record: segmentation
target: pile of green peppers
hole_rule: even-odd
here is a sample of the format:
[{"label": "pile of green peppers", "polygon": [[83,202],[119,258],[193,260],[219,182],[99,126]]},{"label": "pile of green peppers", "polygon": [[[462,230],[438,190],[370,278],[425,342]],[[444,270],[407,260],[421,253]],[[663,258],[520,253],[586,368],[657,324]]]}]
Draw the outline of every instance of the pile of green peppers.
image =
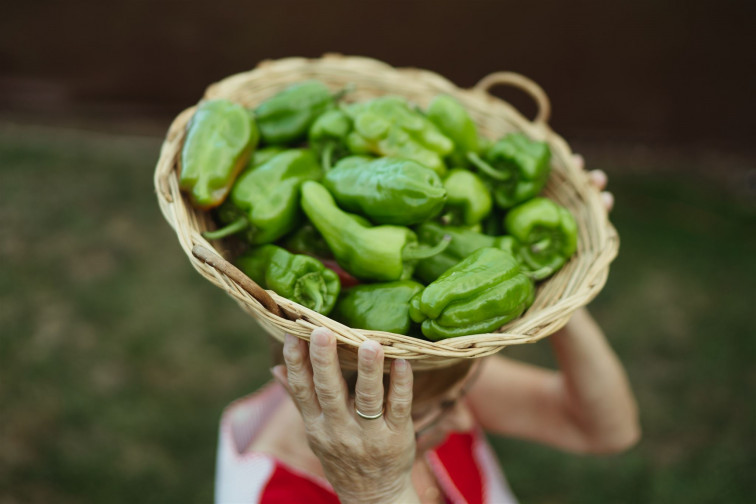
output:
[{"label": "pile of green peppers", "polygon": [[217,227],[202,234],[209,240],[233,240],[237,266],[258,284],[305,307],[353,327],[415,336],[435,340],[494,331],[526,312],[534,300],[537,283],[556,273],[577,250],[577,224],[568,210],[540,194],[550,176],[551,154],[548,145],[515,131],[498,139],[483,138],[462,102],[449,95],[437,95],[424,109],[400,96],[384,96],[360,102],[350,101],[347,90],[333,89],[315,79],[288,86],[253,108],[222,99],[201,102],[188,126],[179,162],[179,185],[192,206],[211,213]]}]

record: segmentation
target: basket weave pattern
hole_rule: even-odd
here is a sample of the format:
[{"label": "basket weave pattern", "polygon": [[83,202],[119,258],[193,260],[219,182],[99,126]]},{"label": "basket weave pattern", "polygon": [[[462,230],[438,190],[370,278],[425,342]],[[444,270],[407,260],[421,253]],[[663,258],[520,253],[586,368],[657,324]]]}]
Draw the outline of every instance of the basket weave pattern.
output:
[{"label": "basket weave pattern", "polygon": [[[495,353],[507,346],[535,342],[555,332],[566,323],[574,311],[590,302],[605,284],[611,262],[617,255],[619,244],[618,234],[608,220],[597,190],[590,184],[586,173],[575,162],[568,144],[547,126],[550,109],[547,96],[536,84],[520,75],[500,72],[487,76],[471,89],[461,89],[436,73],[412,68],[397,69],[374,59],[327,55],[317,59],[291,58],[263,62],[254,70],[229,77],[208,87],[204,99],[226,98],[251,108],[292,83],[307,79],[319,79],[336,91],[351,83],[355,86],[346,101],[361,101],[385,94],[401,95],[424,108],[436,94],[446,93],[455,97],[466,107],[482,135],[495,140],[513,131],[520,131],[535,139],[548,142],[552,153],[552,172],[543,194],[569,209],[577,221],[579,230],[577,252],[569,262],[551,278],[539,284],[534,302],[527,312],[495,333],[466,336],[433,342],[386,332],[353,329],[269,291],[263,290],[226,261],[232,259],[221,242],[210,243],[201,236],[202,231],[212,229],[213,223],[206,213],[193,209],[178,187],[178,162],[187,124],[197,107],[189,108],[177,116],[170,127],[162,147],[154,178],[159,204],[165,218],[175,231],[181,246],[195,269],[204,277],[225,291],[271,335],[282,342],[285,332],[307,340],[314,327],[323,326],[334,332],[339,343],[339,355],[343,367],[355,369],[357,347],[368,338],[381,342],[387,359],[404,358],[413,361],[413,368],[419,370],[446,366],[465,358],[478,358]],[[507,103],[487,93],[494,85],[513,85],[531,94],[540,108],[534,121],[529,121]]]}]

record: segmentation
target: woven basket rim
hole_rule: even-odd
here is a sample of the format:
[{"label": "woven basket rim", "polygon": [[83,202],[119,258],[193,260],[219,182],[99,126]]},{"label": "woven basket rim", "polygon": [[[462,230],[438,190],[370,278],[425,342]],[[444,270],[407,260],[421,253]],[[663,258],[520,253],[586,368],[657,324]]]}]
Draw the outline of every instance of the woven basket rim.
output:
[{"label": "woven basket rim", "polygon": [[[251,106],[288,84],[316,74],[330,85],[329,79],[367,78],[388,88],[399,87],[422,98],[442,92],[452,95],[496,128],[503,123],[549,144],[554,162],[552,177],[561,176],[563,180],[561,186],[554,181],[556,194],[581,212],[576,217],[579,225],[578,254],[554,276],[541,284],[535,304],[521,317],[494,333],[470,335],[433,342],[397,334],[351,328],[260,287],[226,260],[224,251],[200,235],[209,225],[208,217],[193,209],[178,189],[177,164],[186,126],[197,106],[192,106],[178,114],[169,128],[162,146],[154,177],[155,190],[162,213],[176,233],[181,246],[194,268],[204,277],[226,292],[274,338],[281,340],[286,332],[306,340],[314,327],[326,327],[336,334],[342,367],[355,368],[356,350],[364,340],[373,339],[382,344],[387,362],[396,358],[412,359],[414,369],[429,369],[451,365],[461,359],[478,358],[493,354],[508,346],[535,342],[552,334],[564,325],[574,311],[590,302],[603,287],[608,276],[609,266],[618,253],[619,237],[609,220],[597,189],[591,185],[585,172],[575,162],[568,144],[547,125],[551,105],[545,92],[530,79],[512,72],[496,72],[485,77],[470,89],[459,88],[447,79],[431,71],[412,67],[396,68],[373,58],[327,54],[320,58],[294,57],[262,61],[252,70],[232,75],[208,86],[202,99],[225,97]],[[529,94],[537,104],[538,111],[534,120],[529,120],[504,101],[489,94],[490,89],[498,84],[515,86]],[[250,99],[243,93],[253,93]]]}]

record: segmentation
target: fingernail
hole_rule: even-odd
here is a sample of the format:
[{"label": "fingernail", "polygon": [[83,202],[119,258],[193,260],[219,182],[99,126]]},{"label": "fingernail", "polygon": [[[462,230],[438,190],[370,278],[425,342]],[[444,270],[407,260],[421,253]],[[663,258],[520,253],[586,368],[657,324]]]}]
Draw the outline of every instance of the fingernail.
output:
[{"label": "fingernail", "polygon": [[291,334],[287,333],[286,332],[284,340],[284,344],[289,346],[297,344],[298,338]]},{"label": "fingernail", "polygon": [[327,346],[330,342],[330,331],[324,328],[316,328],[311,335],[311,343],[320,346]]},{"label": "fingernail", "polygon": [[614,202],[614,198],[612,194],[613,193],[606,192],[602,192],[601,195],[602,200],[607,210],[611,210],[613,208]]},{"label": "fingernail", "polygon": [[368,342],[364,342],[359,349],[359,353],[362,358],[366,360],[372,360],[376,357],[377,352],[373,345]]},{"label": "fingernail", "polygon": [[406,371],[408,364],[406,360],[401,358],[395,360],[395,366],[397,370],[402,372]]},{"label": "fingernail", "polygon": [[607,183],[607,175],[603,171],[599,170],[595,170],[590,173],[590,177],[593,183],[601,189],[605,187]]},{"label": "fingernail", "polygon": [[270,371],[272,375],[276,380],[281,381],[282,379],[282,375],[284,366],[280,364],[270,368]]}]

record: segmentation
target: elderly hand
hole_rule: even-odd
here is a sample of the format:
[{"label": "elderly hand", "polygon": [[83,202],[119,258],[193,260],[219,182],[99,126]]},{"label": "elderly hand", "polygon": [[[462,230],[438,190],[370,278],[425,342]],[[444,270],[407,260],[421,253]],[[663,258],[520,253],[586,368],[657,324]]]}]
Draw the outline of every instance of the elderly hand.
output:
[{"label": "elderly hand", "polygon": [[415,456],[414,432],[411,417],[413,375],[409,364],[400,358],[391,365],[390,382],[384,414],[374,419],[367,419],[356,414],[357,409],[366,416],[380,415],[384,408],[383,365],[384,357],[381,345],[373,341],[365,341],[358,350],[358,374],[354,400],[350,399],[339,365],[334,334],[325,328],[317,328],[312,333],[309,346],[303,341],[291,335],[286,335],[283,353],[286,365],[285,384],[303,419],[309,445],[320,461],[326,476],[343,503],[416,502],[417,497],[412,486],[410,475]]}]

